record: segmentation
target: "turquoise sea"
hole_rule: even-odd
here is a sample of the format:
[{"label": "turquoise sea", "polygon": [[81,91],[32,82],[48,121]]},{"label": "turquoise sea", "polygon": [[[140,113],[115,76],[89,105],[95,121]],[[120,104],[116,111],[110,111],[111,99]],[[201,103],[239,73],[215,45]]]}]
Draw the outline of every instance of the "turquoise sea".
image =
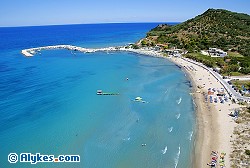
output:
[{"label": "turquoise sea", "polygon": [[[87,54],[65,50],[56,50],[44,51],[30,58],[25,57],[19,52],[26,48],[60,44],[66,44],[97,48],[101,47],[122,45],[132,43],[145,36],[146,32],[157,25],[157,23],[101,24],[79,25],[50,26],[30,27],[0,28],[0,153],[0,168],[14,167],[23,168],[35,167],[44,168],[136,168],[186,168],[191,167],[191,161],[195,131],[195,111],[192,98],[189,93],[191,92],[191,85],[189,80],[179,67],[165,59],[157,58],[126,52],[100,52]],[[8,163],[8,153],[25,153],[55,155],[80,155],[81,159],[80,163],[38,163],[34,165],[27,163]],[[99,96],[95,94],[98,89],[108,92],[120,93],[116,96]],[[133,101],[138,96],[142,97],[145,103]]]}]

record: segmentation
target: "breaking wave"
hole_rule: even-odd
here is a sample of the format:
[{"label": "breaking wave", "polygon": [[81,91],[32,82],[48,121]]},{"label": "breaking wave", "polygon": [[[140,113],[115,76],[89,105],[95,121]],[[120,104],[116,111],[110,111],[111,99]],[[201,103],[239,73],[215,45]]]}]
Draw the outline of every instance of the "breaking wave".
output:
[{"label": "breaking wave", "polygon": [[179,149],[177,155],[175,159],[175,168],[177,168],[179,161],[179,159],[181,151],[180,145],[179,144]]},{"label": "breaking wave", "polygon": [[167,145],[164,149],[163,151],[162,149],[162,154],[165,154],[167,150]]}]

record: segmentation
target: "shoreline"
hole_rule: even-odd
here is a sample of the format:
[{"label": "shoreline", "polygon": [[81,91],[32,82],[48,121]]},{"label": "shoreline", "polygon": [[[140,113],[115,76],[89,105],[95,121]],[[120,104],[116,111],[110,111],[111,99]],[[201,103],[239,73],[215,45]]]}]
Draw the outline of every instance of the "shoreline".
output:
[{"label": "shoreline", "polygon": [[[196,134],[194,143],[193,156],[193,167],[208,167],[207,164],[212,160],[210,155],[212,151],[218,151],[218,155],[223,152],[227,153],[226,154],[225,159],[225,166],[230,168],[230,160],[229,156],[232,151],[232,144],[229,142],[232,140],[230,136],[233,135],[233,130],[236,125],[234,121],[228,115],[232,109],[241,107],[237,104],[234,104],[230,101],[224,104],[218,103],[213,103],[205,102],[204,94],[208,92],[208,88],[223,88],[223,86],[210,72],[203,68],[199,66],[180,58],[173,59],[169,59],[169,60],[185,69],[189,76],[193,85],[194,94],[193,95],[193,99],[197,105],[196,112]],[[186,68],[188,66],[192,66],[194,70]],[[202,88],[198,88],[198,86],[202,86]]]},{"label": "shoreline", "polygon": [[195,113],[194,133],[194,138],[192,146],[192,153],[190,159],[191,161],[190,166],[193,167],[198,167],[199,162],[197,162],[201,159],[196,157],[200,157],[199,151],[201,151],[201,146],[204,139],[203,136],[204,136],[203,123],[204,122],[201,114],[199,111],[201,111],[201,102],[197,100],[202,98],[196,92],[197,85],[196,84],[194,81],[194,78],[190,75],[188,71],[176,62],[171,59],[168,60],[181,68],[181,69],[185,74],[188,79],[191,83],[191,90],[194,107]]},{"label": "shoreline", "polygon": [[[218,139],[218,134],[216,134],[211,139],[212,129],[213,127],[217,127],[218,122],[212,123],[216,117],[207,115],[206,112],[207,111],[211,112],[211,110],[207,103],[204,102],[204,96],[201,94],[196,92],[197,90],[197,83],[195,82],[195,78],[194,74],[192,74],[186,69],[177,61],[173,59],[169,59],[169,61],[170,61],[177,65],[181,67],[181,68],[188,76],[188,77],[192,84],[192,97],[195,104],[195,131],[194,129],[195,134],[193,144],[193,149],[191,159],[191,163],[192,167],[196,168],[201,167],[205,167],[207,162],[209,162],[210,158],[208,154],[214,149],[210,150],[212,146],[215,148],[217,147],[215,143]],[[212,127],[206,127],[206,123]],[[209,135],[207,139],[206,135]]]},{"label": "shoreline", "polygon": [[[196,105],[195,110],[195,114],[196,120],[194,133],[195,133],[193,145],[193,153],[191,157],[191,165],[196,168],[201,167],[208,167],[207,164],[212,160],[210,155],[211,151],[218,151],[218,157],[222,152],[226,152],[225,161],[225,166],[230,168],[230,161],[229,156],[232,151],[232,145],[230,142],[231,139],[230,136],[233,135],[233,130],[236,124],[232,120],[228,115],[231,109],[235,108],[239,108],[239,105],[231,103],[231,99],[229,102],[223,104],[219,103],[213,103],[205,102],[204,94],[208,92],[208,88],[224,88],[223,84],[219,82],[213,74],[213,73],[201,66],[190,61],[180,58],[170,58],[163,56],[163,54],[156,51],[139,49],[133,49],[124,47],[112,47],[96,49],[89,49],[68,45],[59,45],[55,46],[50,46],[34,48],[22,50],[22,54],[28,57],[34,56],[38,52],[42,50],[53,49],[65,49],[87,53],[96,52],[120,51],[131,52],[139,54],[162,58],[167,59],[175,64],[183,70],[185,74],[187,74],[192,84],[192,96],[194,101]],[[202,88],[198,88],[198,86],[202,86]]]}]

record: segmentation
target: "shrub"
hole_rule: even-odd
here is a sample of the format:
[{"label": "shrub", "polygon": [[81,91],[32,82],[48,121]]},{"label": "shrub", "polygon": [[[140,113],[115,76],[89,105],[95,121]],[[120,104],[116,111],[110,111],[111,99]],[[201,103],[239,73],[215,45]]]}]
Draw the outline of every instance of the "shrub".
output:
[{"label": "shrub", "polygon": [[245,150],[245,154],[250,156],[250,150]]}]

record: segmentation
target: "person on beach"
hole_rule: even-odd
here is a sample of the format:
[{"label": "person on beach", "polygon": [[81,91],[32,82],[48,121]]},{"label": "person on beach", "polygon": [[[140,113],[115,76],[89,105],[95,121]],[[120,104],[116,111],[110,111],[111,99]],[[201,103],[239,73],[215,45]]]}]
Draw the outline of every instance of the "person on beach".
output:
[{"label": "person on beach", "polygon": [[210,167],[212,168],[216,167],[216,163],[212,162],[207,164],[208,166],[212,166]]},{"label": "person on beach", "polygon": [[218,155],[218,152],[212,151],[211,155],[216,156]]}]

